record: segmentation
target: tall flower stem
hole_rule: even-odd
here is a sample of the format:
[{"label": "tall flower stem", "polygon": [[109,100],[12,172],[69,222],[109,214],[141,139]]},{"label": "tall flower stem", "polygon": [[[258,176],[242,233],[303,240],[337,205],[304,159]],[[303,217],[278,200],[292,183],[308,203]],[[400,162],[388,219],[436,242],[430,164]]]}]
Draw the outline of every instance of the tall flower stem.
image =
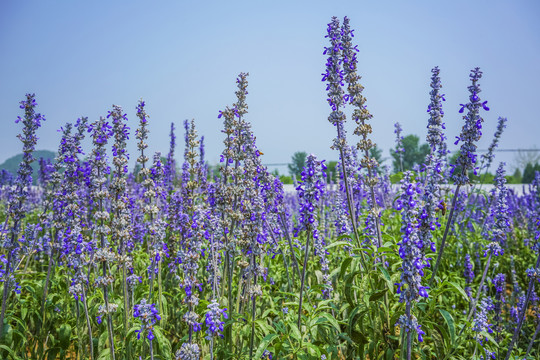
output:
[{"label": "tall flower stem", "polygon": [[436,263],[433,270],[429,285],[431,287],[433,283],[438,270],[444,249],[446,240],[449,230],[452,225],[454,219],[454,215],[456,203],[461,185],[457,185],[454,194],[450,211],[449,218],[446,224],[445,231],[439,247]]},{"label": "tall flower stem", "polygon": [[93,344],[92,330],[89,315],[86,295],[85,288],[86,287],[82,286],[83,302],[84,308],[87,327],[89,338],[90,355],[90,359],[92,360],[94,359]]},{"label": "tall flower stem", "polygon": [[[377,234],[378,246],[382,248],[382,237],[380,223],[378,212],[374,215],[375,221]],[[373,210],[377,209],[377,205],[376,201],[374,188],[373,186],[369,186],[372,204]],[[372,168],[368,166],[368,176],[371,180],[373,177]],[[365,157],[369,159],[369,153],[367,149],[365,151]]]},{"label": "tall flower stem", "polygon": [[[111,360],[115,360],[114,341],[113,329],[112,318],[110,312],[107,312],[107,323],[108,335],[110,346],[110,350]],[[105,309],[109,309],[109,303],[108,290],[107,285],[103,286],[103,293],[105,305]],[[102,265],[102,275],[105,277],[107,273],[106,265],[104,262]]]},{"label": "tall flower stem", "polygon": [[[407,360],[411,360],[412,346],[411,331],[409,330],[406,335],[407,340],[406,351],[406,358]],[[406,305],[406,315],[408,319],[411,319],[411,305],[412,304],[408,303]]]},{"label": "tall flower stem", "polygon": [[51,251],[49,258],[48,264],[47,273],[44,286],[42,300],[41,305],[41,309],[40,313],[42,314],[42,326],[44,325],[46,312],[45,313],[45,308],[46,298],[47,300],[48,287],[50,279],[51,272],[54,265],[54,251]]},{"label": "tall flower stem", "polygon": [[158,262],[158,305],[159,313],[162,314],[162,320],[165,320],[163,311],[162,296],[162,281],[161,266],[161,262],[162,261]]},{"label": "tall flower stem", "polygon": [[[479,287],[477,291],[477,295],[470,307],[469,314],[468,314],[466,322],[468,322],[476,312],[476,304],[477,306],[479,300],[482,293],[482,288],[489,268],[490,262],[493,254],[490,250],[490,252],[481,280]],[[466,326],[465,324],[464,324],[458,335],[459,336],[462,334]]]},{"label": "tall flower stem", "polygon": [[292,241],[288,230],[284,219],[282,215],[282,214],[279,215],[285,235],[286,236],[291,254],[292,261],[296,271],[298,278],[300,278],[300,273],[299,266],[297,261],[292,243]]},{"label": "tall flower stem", "polygon": [[469,321],[474,314],[476,310],[476,305],[477,305],[480,298],[482,292],[482,288],[488,271],[491,259],[493,254],[490,252],[484,271],[479,286],[477,293],[477,295],[473,303],[472,303],[470,311],[467,317],[467,322]]},{"label": "tall flower stem", "polygon": [[299,307],[297,325],[299,330],[300,330],[301,322],[302,308],[303,298],[303,293],[305,281],[305,275],[306,271],[309,252],[309,250],[310,232],[308,231],[306,235],[306,243],[304,256],[304,260],[301,278],[301,283],[299,299]]},{"label": "tall flower stem", "polygon": [[532,348],[534,342],[537,336],[540,331],[540,323],[539,323],[536,328],[535,332],[529,343],[526,354],[525,359],[528,356]]},{"label": "tall flower stem", "polygon": [[11,266],[12,258],[12,253],[13,252],[9,251],[6,266],[6,281],[4,281],[2,300],[1,310],[0,317],[0,336],[1,338],[3,334],[4,322],[5,312],[6,310],[7,300],[9,288],[9,278],[8,278],[10,266]]},{"label": "tall flower stem", "polygon": [[[520,333],[523,323],[527,308],[531,295],[534,284],[535,279],[531,277],[528,288],[527,292],[526,299],[521,310],[519,319],[518,324],[515,329],[511,342],[509,345],[505,360],[508,360],[513,350],[513,348],[519,338]],[[535,269],[540,266],[540,251],[537,258]]]},{"label": "tall flower stem", "polygon": [[[76,314],[76,334],[77,338],[81,339],[82,338],[80,326],[80,306],[78,301],[77,300],[75,304]],[[78,341],[78,354],[79,359],[82,359],[83,350],[82,349],[82,341]]]},{"label": "tall flower stem", "polygon": [[[344,182],[348,208],[352,226],[353,228],[354,237],[356,241],[358,247],[362,247],[357,229],[355,209],[354,210],[352,196],[348,179],[348,172],[346,169],[344,152],[342,148],[340,148],[341,163],[342,167],[343,177]],[[363,252],[360,252],[361,255],[362,265],[365,269],[365,260]],[[342,136],[340,133],[340,129],[338,126],[338,139]]]},{"label": "tall flower stem", "polygon": [[[115,360],[114,341],[113,330],[112,317],[110,313],[109,304],[109,297],[107,285],[103,283],[102,287],[104,303],[105,303],[105,308],[107,312],[107,322],[108,336],[110,345],[110,349],[111,359]],[[102,231],[100,234],[100,241],[101,249],[106,249],[105,236]],[[101,265],[102,276],[107,278],[107,264],[104,260]],[[98,204],[100,213],[104,208],[103,203],[103,199],[100,198]],[[98,179],[102,176],[100,170],[101,170],[98,166],[97,171],[97,177]],[[100,222],[101,229],[104,227],[104,221],[101,217]],[[100,183],[100,191],[102,187]]]},{"label": "tall flower stem", "polygon": [[[256,298],[258,297],[254,294],[252,297],[252,303],[251,320],[252,322],[250,340],[250,345],[249,356],[250,360],[254,359],[253,358],[254,335],[255,331],[255,324],[256,302]],[[257,286],[257,276],[255,273],[254,279],[253,286]],[[252,252],[252,258],[253,266],[255,266],[255,256]]]}]

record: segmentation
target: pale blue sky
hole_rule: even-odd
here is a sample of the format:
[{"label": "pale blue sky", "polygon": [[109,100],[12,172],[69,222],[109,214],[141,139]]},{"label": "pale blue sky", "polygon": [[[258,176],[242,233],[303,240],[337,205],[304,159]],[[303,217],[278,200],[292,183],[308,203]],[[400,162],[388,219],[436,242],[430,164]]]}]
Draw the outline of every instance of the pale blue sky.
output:
[{"label": "pale blue sky", "polygon": [[[325,65],[326,25],[333,16],[349,16],[359,50],[359,70],[373,120],[373,139],[389,158],[389,149],[394,146],[393,123],[399,120],[406,134],[415,133],[425,139],[429,96],[430,69],[438,64],[447,101],[443,104],[450,148],[462,125],[459,103],[466,102],[469,70],[479,65],[484,73],[481,96],[492,109],[485,116],[485,131],[479,147],[487,149],[499,115],[508,117],[508,127],[500,142],[500,148],[529,148],[539,145],[540,125],[537,88],[540,83],[540,3],[536,1],[264,1],[56,1],[26,1],[4,0],[0,5],[0,118],[3,124],[0,139],[0,162],[21,151],[22,146],[16,137],[21,127],[13,122],[20,113],[18,103],[26,92],[35,92],[40,111],[48,118],[39,132],[38,149],[56,150],[59,139],[58,127],[83,115],[93,120],[107,113],[112,104],[121,105],[127,113],[133,133],[138,125],[135,110],[138,99],[145,98],[150,119],[150,150],[167,152],[170,122],[176,122],[178,139],[177,156],[182,154],[182,121],[194,118],[200,134],[205,136],[209,163],[217,163],[222,147],[221,120],[217,119],[218,111],[234,101],[235,79],[239,72],[249,72],[248,119],[252,124],[265,163],[287,163],[295,151],[306,151],[328,160],[337,159],[337,154],[329,148],[336,129],[326,120],[330,111],[321,77]],[[513,154],[498,154],[498,159],[512,162]],[[134,135],[129,146],[133,156],[136,149]],[[349,131],[349,143],[356,143],[358,138]]]}]

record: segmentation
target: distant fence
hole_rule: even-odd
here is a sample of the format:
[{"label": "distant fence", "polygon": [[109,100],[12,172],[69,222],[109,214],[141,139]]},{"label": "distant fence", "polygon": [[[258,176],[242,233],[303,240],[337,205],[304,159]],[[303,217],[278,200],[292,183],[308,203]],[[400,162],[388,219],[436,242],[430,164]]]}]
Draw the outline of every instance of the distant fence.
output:
[{"label": "distant fence", "polygon": [[[530,193],[530,184],[506,184],[507,189],[513,192],[519,196]],[[479,184],[475,186],[475,190],[480,188],[482,191],[489,192],[496,186],[492,184],[482,184],[481,188]],[[285,193],[292,193],[296,191],[295,185],[291,184],[283,184]],[[443,185],[443,191],[445,188],[447,192],[454,192],[456,185]],[[392,184],[393,190],[398,191],[400,184]],[[470,191],[472,186],[462,186],[462,189],[466,191]]]},{"label": "distant fence", "polygon": [[[494,149],[494,152],[540,152],[540,149],[532,148],[534,149]],[[276,167],[287,166],[291,164],[292,163],[267,163],[262,165],[270,167]],[[480,152],[487,152],[490,150],[486,149],[478,149],[475,151]]]}]

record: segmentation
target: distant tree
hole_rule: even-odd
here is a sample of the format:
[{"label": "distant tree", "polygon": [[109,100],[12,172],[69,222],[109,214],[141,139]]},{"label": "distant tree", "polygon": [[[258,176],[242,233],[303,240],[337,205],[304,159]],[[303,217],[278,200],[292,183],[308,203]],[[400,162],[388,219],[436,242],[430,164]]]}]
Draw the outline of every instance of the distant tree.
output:
[{"label": "distant tree", "polygon": [[138,176],[140,171],[142,168],[141,164],[138,162],[137,162],[134,167],[133,172],[134,177],[135,175],[135,179],[139,180]]},{"label": "distant tree", "polygon": [[512,176],[514,183],[521,183],[522,181],[522,174],[521,172],[517,167],[513,175]]},{"label": "distant tree", "polygon": [[535,171],[540,171],[540,164],[537,163],[533,165],[533,164],[529,162],[526,166],[523,172],[522,181],[522,183],[527,183],[527,184],[531,183],[535,176]]},{"label": "distant tree", "polygon": [[279,177],[280,181],[284,184],[293,184],[293,181],[291,177],[289,176],[284,175],[280,175]]},{"label": "distant tree", "polygon": [[[424,162],[427,155],[430,152],[429,145],[425,143],[421,145],[418,144],[420,140],[418,136],[414,135],[406,135],[402,141],[402,145],[404,150],[403,155],[403,171],[412,170],[415,165],[420,164]],[[396,153],[396,149],[391,149],[391,155],[393,159],[393,166],[394,172],[399,172],[401,167],[400,164],[399,154]]]},{"label": "distant tree", "polygon": [[532,147],[531,151],[521,150],[520,149],[514,157],[514,163],[517,169],[518,168],[522,169],[524,168],[530,163],[531,165],[535,164],[540,163],[540,151],[537,150],[536,147]]},{"label": "distant tree", "polygon": [[289,174],[290,172],[291,177],[295,175],[296,179],[301,179],[301,173],[305,165],[305,161],[307,157],[307,153],[305,152],[295,152],[292,157],[291,162],[288,166]]}]

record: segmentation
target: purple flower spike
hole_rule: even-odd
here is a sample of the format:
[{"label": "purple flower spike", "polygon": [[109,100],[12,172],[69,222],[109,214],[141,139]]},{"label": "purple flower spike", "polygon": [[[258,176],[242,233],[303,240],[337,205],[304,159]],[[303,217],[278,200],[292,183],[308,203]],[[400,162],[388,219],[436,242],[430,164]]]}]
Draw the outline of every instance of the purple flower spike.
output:
[{"label": "purple flower spike", "polygon": [[457,138],[456,145],[461,141],[463,142],[461,146],[459,156],[455,165],[461,167],[461,173],[454,173],[456,168],[454,166],[451,171],[452,177],[457,185],[464,185],[470,182],[468,174],[469,170],[474,170],[476,163],[476,144],[480,139],[482,134],[480,130],[483,119],[480,115],[480,109],[489,110],[486,105],[486,101],[482,102],[478,95],[481,91],[478,81],[482,78],[482,73],[478,67],[471,71],[470,78],[473,84],[468,88],[471,95],[469,98],[470,102],[465,105],[461,104],[460,113],[463,113],[464,109],[468,109],[467,115],[463,116],[465,124],[459,137]]}]

